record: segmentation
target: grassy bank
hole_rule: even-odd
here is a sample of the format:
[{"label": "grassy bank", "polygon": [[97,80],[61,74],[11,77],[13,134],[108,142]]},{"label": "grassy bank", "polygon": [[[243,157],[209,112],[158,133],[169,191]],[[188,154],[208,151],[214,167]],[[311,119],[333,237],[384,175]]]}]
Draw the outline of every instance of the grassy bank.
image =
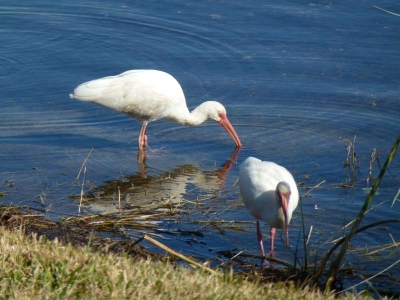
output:
[{"label": "grassy bank", "polygon": [[[212,275],[200,270],[181,267],[177,268],[170,263],[110,253],[95,252],[91,246],[74,246],[62,243],[57,240],[50,241],[45,238],[31,238],[18,229],[9,230],[2,227],[0,231],[0,240],[2,252],[0,291],[0,299],[27,299],[138,299],[253,299],[335,299],[333,295],[325,296],[320,293],[296,289],[290,284],[260,284],[248,282],[233,275],[223,275],[219,273]],[[355,295],[348,295],[346,299],[355,299]]]}]

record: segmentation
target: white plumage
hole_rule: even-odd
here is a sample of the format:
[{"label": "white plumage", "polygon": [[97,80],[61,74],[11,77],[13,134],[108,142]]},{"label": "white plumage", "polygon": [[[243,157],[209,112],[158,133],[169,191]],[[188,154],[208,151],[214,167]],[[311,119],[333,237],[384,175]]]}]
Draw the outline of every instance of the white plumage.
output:
[{"label": "white plumage", "polygon": [[289,247],[288,226],[299,200],[299,193],[294,178],[287,169],[272,162],[262,161],[253,157],[248,157],[240,166],[239,176],[240,188],[244,203],[249,212],[257,219],[257,234],[260,247],[263,256],[265,256],[262,239],[262,235],[258,220],[264,220],[271,228],[271,240],[270,244],[272,253],[274,248],[274,242],[275,228],[284,228],[286,233],[286,246]]},{"label": "white plumage", "polygon": [[148,123],[159,119],[166,119],[173,122],[188,126],[193,126],[198,125],[207,120],[214,120],[224,127],[235,143],[237,147],[241,147],[241,142],[233,127],[226,116],[226,111],[223,105],[215,101],[208,101],[201,104],[191,112],[187,108],[184,94],[182,88],[175,78],[165,72],[154,70],[131,70],[116,76],[105,77],[95,80],[89,81],[78,86],[69,97],[84,101],[92,102],[125,113],[143,124],[138,140],[139,149],[144,149],[147,144],[146,128]]}]

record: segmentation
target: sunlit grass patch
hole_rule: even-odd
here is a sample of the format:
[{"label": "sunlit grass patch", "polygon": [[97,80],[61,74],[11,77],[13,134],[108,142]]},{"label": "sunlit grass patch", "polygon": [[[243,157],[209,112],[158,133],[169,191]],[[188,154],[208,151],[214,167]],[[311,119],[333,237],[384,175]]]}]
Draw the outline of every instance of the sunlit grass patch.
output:
[{"label": "sunlit grass patch", "polygon": [[[187,299],[334,299],[334,295],[324,296],[307,288],[302,290],[295,288],[292,284],[252,283],[235,276],[231,273],[225,273],[218,272],[214,275],[207,274],[201,270],[194,270],[188,267],[176,267],[167,263],[133,259],[128,257],[96,252],[88,247],[75,247],[61,243],[56,240],[51,242],[43,238],[36,239],[27,237],[19,230],[9,230],[0,229],[0,241],[2,252],[0,290],[0,298],[36,299],[34,298],[48,299]],[[347,299],[355,299],[355,296],[348,295]]]}]

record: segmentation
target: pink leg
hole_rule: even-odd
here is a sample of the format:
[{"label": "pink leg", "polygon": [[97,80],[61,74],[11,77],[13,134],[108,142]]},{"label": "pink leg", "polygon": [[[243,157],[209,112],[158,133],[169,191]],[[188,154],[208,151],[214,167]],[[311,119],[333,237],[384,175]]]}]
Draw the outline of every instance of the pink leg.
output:
[{"label": "pink leg", "polygon": [[[257,219],[257,236],[259,244],[261,250],[262,256],[265,256],[264,245],[263,247],[262,233],[260,227],[259,221]],[[265,262],[265,261],[263,258],[261,265],[262,268],[263,266]]]},{"label": "pink leg", "polygon": [[146,131],[147,123],[143,123],[141,129],[138,139],[138,148],[146,150],[145,149],[147,145],[147,140]]},{"label": "pink leg", "polygon": [[145,148],[148,144],[147,139],[148,141],[147,136],[145,133],[144,138],[144,146]]},{"label": "pink leg", "polygon": [[274,244],[275,230],[276,232],[275,228],[271,227],[270,232],[270,249],[271,253],[274,253]]},{"label": "pink leg", "polygon": [[[272,227],[271,226],[270,233],[270,255],[271,257],[275,257],[274,252],[274,241],[275,233],[276,229]],[[270,267],[274,267],[275,262],[270,262]]]}]

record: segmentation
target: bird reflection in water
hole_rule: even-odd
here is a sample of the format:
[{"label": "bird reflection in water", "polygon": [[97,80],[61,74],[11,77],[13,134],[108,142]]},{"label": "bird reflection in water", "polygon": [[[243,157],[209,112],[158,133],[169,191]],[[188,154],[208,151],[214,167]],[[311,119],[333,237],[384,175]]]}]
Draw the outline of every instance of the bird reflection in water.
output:
[{"label": "bird reflection in water", "polygon": [[99,186],[96,193],[88,196],[88,203],[90,211],[103,214],[116,213],[122,209],[128,210],[136,208],[156,206],[165,201],[168,197],[173,205],[176,202],[182,201],[184,196],[191,197],[193,189],[202,189],[202,196],[211,196],[224,187],[227,176],[234,163],[235,165],[241,148],[236,148],[229,157],[218,170],[208,171],[201,170],[198,165],[186,164],[175,168],[168,172],[161,173],[158,177],[153,177],[147,174],[147,170],[146,159],[139,163],[139,170],[137,174],[131,175],[121,179],[109,181],[103,186]]}]

